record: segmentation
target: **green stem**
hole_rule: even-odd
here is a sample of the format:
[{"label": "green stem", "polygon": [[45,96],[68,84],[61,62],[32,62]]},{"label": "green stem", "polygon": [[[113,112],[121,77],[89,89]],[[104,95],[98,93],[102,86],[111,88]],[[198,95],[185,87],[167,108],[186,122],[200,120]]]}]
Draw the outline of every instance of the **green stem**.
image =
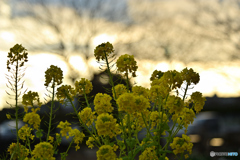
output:
[{"label": "green stem", "polygon": [[106,53],[105,54],[105,59],[107,66],[107,70],[110,80],[110,82],[109,82],[113,89],[114,95],[113,94],[115,100],[116,98],[116,94],[114,86],[114,84],[111,72],[110,73],[110,69],[108,59]]},{"label": "green stem", "polygon": [[16,113],[15,111],[16,122],[16,126],[17,140],[17,154],[19,154],[19,141],[18,130],[19,132],[18,125],[18,109],[19,111],[18,102],[18,89],[17,85],[18,81],[17,78],[18,80],[18,61],[15,62],[17,62],[16,66],[15,81],[15,94],[16,92],[15,97],[15,105],[16,111],[15,109]]},{"label": "green stem", "polygon": [[[88,102],[88,101],[85,90],[85,86],[83,86],[83,90],[85,99],[88,107],[90,108],[90,106]],[[70,100],[70,99],[69,98],[69,100]]]},{"label": "green stem", "polygon": [[129,81],[128,72],[126,76],[127,89],[128,90],[130,90],[130,86]]},{"label": "green stem", "polygon": [[153,136],[151,135],[149,127],[147,125],[146,121],[142,112],[141,113],[142,117],[144,121],[145,127],[146,125],[147,132],[150,136],[153,140]]},{"label": "green stem", "polygon": [[27,136],[27,141],[29,149],[29,151],[31,155],[32,158],[32,153],[30,143],[29,138]]},{"label": "green stem", "polygon": [[67,154],[74,140],[72,140],[67,149],[65,153]]},{"label": "green stem", "polygon": [[172,132],[176,124],[176,121],[175,121],[173,126],[170,132],[169,137],[170,137],[167,142],[163,148],[163,149],[167,150],[169,144],[172,139]]},{"label": "green stem", "polygon": [[188,88],[190,84],[188,83],[187,82],[186,88],[184,92],[183,100],[184,102],[187,92]]},{"label": "green stem", "polygon": [[[67,93],[65,91],[65,93],[71,104],[73,108],[75,113],[80,121],[81,124],[83,124],[82,120],[81,120],[80,116],[77,111],[72,101],[71,100],[71,99]],[[88,132],[95,140],[97,142],[98,142],[99,145],[97,145],[98,149],[101,145],[101,144],[95,137],[94,135],[93,137],[93,133],[88,129],[89,128],[85,126],[87,125],[82,125]]]},{"label": "green stem", "polygon": [[55,84],[54,86],[55,81],[53,79],[53,91],[51,105],[50,111],[49,122],[48,132],[47,136],[47,140],[46,140],[47,142],[50,134],[51,128],[52,116],[53,110],[54,100],[55,88]]}]

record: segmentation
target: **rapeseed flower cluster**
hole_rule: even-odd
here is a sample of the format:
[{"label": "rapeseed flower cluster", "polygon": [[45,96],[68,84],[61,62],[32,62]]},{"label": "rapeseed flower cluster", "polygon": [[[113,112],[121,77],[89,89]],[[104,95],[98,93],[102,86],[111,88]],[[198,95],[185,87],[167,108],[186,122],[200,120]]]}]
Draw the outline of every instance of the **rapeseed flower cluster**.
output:
[{"label": "rapeseed flower cluster", "polygon": [[96,144],[98,140],[99,142],[99,138],[94,136],[93,134],[94,137],[89,137],[87,141],[86,140],[86,145],[89,146],[87,147],[92,149],[94,146],[94,144]]},{"label": "rapeseed flower cluster", "polygon": [[141,86],[133,86],[132,88],[132,92],[135,96],[136,95],[140,96],[141,95],[145,97],[146,98],[150,97],[149,96],[149,89],[147,88],[145,88]]},{"label": "rapeseed flower cluster", "polygon": [[193,107],[196,112],[197,113],[198,113],[202,110],[204,105],[205,105],[206,98],[202,97],[202,93],[198,92],[193,92],[195,93],[192,93],[190,101],[189,99],[190,104],[191,102],[193,103]]},{"label": "rapeseed flower cluster", "polygon": [[150,119],[151,123],[151,127],[153,128],[160,124],[159,122],[162,121],[162,123],[168,123],[169,121],[169,120],[166,114],[162,112],[154,111],[152,113],[151,111]]},{"label": "rapeseed flower cluster", "polygon": [[38,93],[36,92],[29,91],[28,93],[23,95],[22,98],[22,103],[24,106],[24,110],[27,114],[28,110],[28,106],[34,107],[34,101],[38,102],[37,103],[37,110],[40,110],[40,108],[42,104],[40,101],[40,99]]},{"label": "rapeseed flower cluster", "polygon": [[35,113],[39,110],[39,108],[33,109],[35,108],[32,108],[32,112],[26,113],[23,118],[23,121],[28,123],[29,125],[33,126],[34,129],[38,130],[39,126],[41,122],[41,118],[40,118],[39,114]]},{"label": "rapeseed flower cluster", "polygon": [[70,139],[68,138],[73,136],[73,142],[77,145],[75,146],[76,152],[79,148],[80,149],[79,143],[80,144],[83,140],[83,139],[85,136],[85,134],[81,132],[77,129],[72,129],[70,125],[72,124],[67,121],[64,122],[60,121],[59,125],[56,127],[61,129],[60,133],[62,137],[66,137],[66,139]]},{"label": "rapeseed flower cluster", "polygon": [[128,73],[132,73],[132,77],[136,77],[136,71],[138,67],[133,55],[124,54],[126,55],[121,55],[118,59],[116,63],[117,67],[117,70],[122,73],[126,73],[124,74],[127,78],[128,74]]},{"label": "rapeseed flower cluster", "polygon": [[97,159],[100,160],[114,160],[116,158],[116,154],[113,149],[114,148],[109,145],[102,145],[97,152]]},{"label": "rapeseed flower cluster", "polygon": [[89,107],[84,108],[81,112],[78,113],[78,114],[83,124],[87,125],[89,128],[90,124],[91,126],[92,124],[96,118],[95,114],[96,113],[91,111],[93,110]]},{"label": "rapeseed flower cluster", "polygon": [[[193,123],[196,114],[202,110],[206,100],[200,92],[194,92],[188,100],[185,100],[187,93],[188,87],[199,82],[199,74],[190,69],[185,68],[180,73],[175,70],[164,72],[156,70],[152,73],[150,80],[151,84],[150,89],[134,85],[132,88],[127,81],[127,87],[122,84],[114,85],[111,75],[109,75],[112,88],[113,98],[109,95],[100,93],[96,94],[93,101],[94,109],[90,108],[86,94],[89,94],[93,88],[92,83],[87,79],[83,78],[75,82],[75,87],[68,85],[63,85],[57,88],[56,96],[59,102],[63,104],[67,100],[71,102],[77,94],[83,95],[86,101],[87,106],[78,111],[72,103],[71,104],[77,117],[79,118],[80,125],[87,132],[89,136],[86,144],[89,148],[98,147],[97,156],[97,160],[111,160],[118,159],[115,151],[120,150],[119,159],[134,159],[136,154],[140,153],[139,160],[162,159],[168,160],[166,154],[170,145],[175,155],[183,153],[187,159],[189,153],[191,155],[193,145],[190,141],[189,137],[183,134],[182,138],[178,137],[174,137],[179,129],[185,126],[185,134],[189,124]],[[67,121],[61,121],[57,126],[60,130],[60,134],[56,132],[56,138],[51,136],[52,104],[51,108],[47,138],[46,143],[41,139],[43,130],[39,129],[41,118],[37,113],[42,105],[37,92],[30,91],[22,96],[22,101],[25,113],[23,120],[26,124],[18,130],[18,137],[28,145],[27,142],[35,137],[31,132],[36,129],[36,138],[40,138],[40,143],[35,146],[31,153],[31,158],[29,158],[29,149],[19,143],[18,148],[16,143],[12,143],[7,150],[12,155],[13,159],[43,159],[54,160],[53,154],[57,152],[56,148],[61,142],[62,136],[67,138],[72,137],[69,149],[74,142],[76,151],[80,149],[80,145],[85,137],[84,133],[77,129],[72,129],[71,124]],[[128,80],[130,72],[132,77],[136,77],[136,72],[138,68],[137,63],[133,56],[125,54],[119,57],[116,62],[117,71],[124,74]],[[46,80],[44,85],[47,87],[52,83],[53,93],[52,100],[54,100],[56,86],[62,84],[63,76],[62,70],[56,66],[51,65],[45,73]],[[114,65],[108,65],[114,61],[108,62],[109,55],[114,52],[112,44],[108,42],[97,46],[94,52],[97,61],[104,60],[107,65],[107,73],[111,74],[110,68]],[[23,62],[27,61],[27,55],[26,50],[20,45],[16,45],[14,49],[10,50],[9,55],[10,60],[6,63],[9,70],[9,65],[18,60]],[[142,142],[139,142],[138,135],[142,129],[146,129],[147,133]],[[168,131],[168,135],[167,142],[165,146],[157,144]],[[62,159],[66,159],[68,149],[67,151],[61,154]],[[172,129],[168,126],[169,120],[173,120],[173,125]],[[178,90],[185,90],[183,95],[179,96]],[[113,115],[114,106],[119,113]],[[11,114],[7,114],[7,118],[11,118]],[[35,103],[40,107],[34,107]],[[29,106],[31,106],[31,111],[29,111]],[[185,84],[186,88],[181,87]],[[120,135],[121,140],[117,139]],[[173,130],[175,126],[177,129]]]},{"label": "rapeseed flower cluster", "polygon": [[87,79],[83,78],[82,77],[80,81],[76,81],[75,84],[75,92],[78,94],[85,94],[83,93],[87,94],[91,92],[93,88],[92,83]]},{"label": "rapeseed flower cluster", "polygon": [[75,90],[69,85],[64,85],[60,86],[58,89],[57,87],[57,91],[56,95],[58,99],[58,100],[60,103],[64,103],[64,99],[65,100],[68,98],[70,98],[71,101],[75,100],[74,99],[75,94]]},{"label": "rapeseed flower cluster", "polygon": [[113,110],[114,109],[111,104],[111,100],[112,100],[111,96],[110,96],[107,94],[98,93],[98,95],[97,93],[94,99],[94,103],[95,107],[94,108],[96,113],[99,115],[103,113],[111,113]]},{"label": "rapeseed flower cluster", "polygon": [[[150,89],[149,92],[149,97],[150,101],[151,101],[157,104],[158,105],[160,105],[162,100],[167,98],[167,97],[169,94],[170,90],[168,86],[164,85],[155,85],[153,84]],[[158,80],[153,81],[155,82]]]},{"label": "rapeseed flower cluster", "polygon": [[183,109],[184,107],[184,103],[181,98],[173,95],[172,95],[168,97],[166,104],[164,107],[166,108],[164,109],[167,109],[170,114],[174,114],[173,113],[177,115],[179,115]]},{"label": "rapeseed flower cluster", "polygon": [[7,61],[7,68],[9,72],[11,68],[9,65],[11,64],[12,66],[14,62],[17,62],[18,64],[20,63],[19,67],[21,67],[25,64],[23,63],[28,61],[28,56],[27,49],[26,49],[20,44],[21,45],[17,44],[14,47],[10,48],[10,52],[8,52],[8,56],[6,56],[10,59],[8,60]]},{"label": "rapeseed flower cluster", "polygon": [[166,72],[165,71],[162,77],[161,76],[160,81],[164,81],[161,83],[167,84],[170,89],[173,90],[181,87],[181,86],[183,82],[183,80],[181,74],[175,70],[170,70]]},{"label": "rapeseed flower cluster", "polygon": [[54,86],[62,84],[63,77],[63,73],[61,69],[62,68],[56,67],[58,66],[51,65],[50,68],[48,68],[45,72],[45,84],[44,84],[47,88],[52,81],[52,84],[51,88],[55,87]]},{"label": "rapeseed flower cluster", "polygon": [[60,132],[62,137],[66,137],[67,140],[69,137],[68,133],[73,129],[69,126],[71,126],[71,122],[70,124],[67,120],[64,122],[60,121],[59,125],[56,127],[61,129],[61,131]]},{"label": "rapeseed flower cluster", "polygon": [[155,147],[154,145],[153,147],[149,147],[145,149],[139,157],[139,160],[158,160],[158,158],[156,154]]},{"label": "rapeseed flower cluster", "polygon": [[28,93],[23,95],[22,98],[22,104],[25,106],[29,106],[33,107],[34,103],[34,101],[37,101],[37,104],[40,108],[42,104],[40,101],[40,99],[38,93],[36,92],[29,91]]},{"label": "rapeseed flower cluster", "polygon": [[99,62],[101,58],[101,60],[105,60],[105,58],[109,56],[109,54],[113,53],[114,52],[113,45],[111,43],[107,42],[105,43],[103,43],[97,46],[94,51],[94,55]]},{"label": "rapeseed flower cluster", "polygon": [[189,69],[185,68],[181,71],[181,75],[184,81],[185,80],[187,83],[188,84],[190,85],[192,83],[196,85],[200,80],[200,77],[198,73],[194,72],[192,68]]},{"label": "rapeseed flower cluster", "polygon": [[[114,87],[116,95],[116,99],[118,99],[118,97],[124,93],[125,93],[129,92],[127,91],[127,87],[125,85],[121,84],[118,84],[115,86]],[[112,87],[112,92],[114,96],[114,91]]]},{"label": "rapeseed flower cluster", "polygon": [[48,140],[50,143],[53,143],[54,139],[54,137],[50,136],[49,135]]},{"label": "rapeseed flower cluster", "polygon": [[131,114],[135,112],[142,112],[148,108],[150,108],[150,104],[148,100],[148,99],[141,95],[139,96],[132,93],[125,93],[121,95],[117,100],[118,108],[119,106],[118,111],[124,111],[128,113],[129,114]]},{"label": "rapeseed flower cluster", "polygon": [[193,123],[195,117],[195,113],[192,109],[188,108],[184,108],[180,114],[181,115],[179,115],[173,118],[176,119],[177,119],[177,123],[180,124],[182,124],[185,128],[185,134],[187,131],[188,125],[192,123]]},{"label": "rapeseed flower cluster", "polygon": [[117,120],[113,118],[113,116],[107,113],[103,113],[101,114],[97,117],[96,126],[97,131],[99,136],[109,136],[111,138],[115,137],[116,135],[120,134],[121,130],[120,132],[119,124],[116,123]]},{"label": "rapeseed flower cluster", "polygon": [[22,146],[19,142],[18,148],[16,143],[11,143],[11,144],[8,149],[8,151],[10,154],[10,155],[14,154],[13,155],[12,159],[15,160],[21,159],[28,156],[29,154],[29,149],[27,149],[23,144]]},{"label": "rapeseed flower cluster", "polygon": [[53,156],[54,152],[54,148],[53,148],[52,144],[51,144],[48,142],[40,142],[39,144],[35,145],[34,150],[32,152],[32,159],[37,159],[46,160],[44,159],[51,160],[55,160],[55,158]]},{"label": "rapeseed flower cluster", "polygon": [[25,138],[30,138],[32,141],[34,137],[35,136],[31,134],[32,128],[28,127],[28,126],[26,123],[24,126],[19,129],[18,134],[19,138],[23,140],[24,141],[27,139]]},{"label": "rapeseed flower cluster", "polygon": [[73,129],[69,132],[69,136],[74,136],[73,139],[73,140],[76,145],[75,147],[76,151],[79,149],[80,149],[79,144],[80,143],[82,142],[84,137],[85,137],[85,134],[81,132],[77,129]]},{"label": "rapeseed flower cluster", "polygon": [[[192,149],[193,145],[190,141],[191,141],[190,137],[184,134],[182,134],[182,138],[178,137],[176,137],[174,138],[172,144],[171,142],[170,146],[173,150],[173,153],[176,155],[182,153],[184,153],[186,151],[190,154],[192,153]],[[185,158],[188,158],[188,154],[185,154]]]},{"label": "rapeseed flower cluster", "polygon": [[146,110],[141,113],[137,112],[133,112],[135,113],[129,115],[127,114],[124,116],[123,121],[123,127],[127,127],[126,128],[125,132],[129,132],[127,126],[129,120],[131,123],[131,128],[133,132],[138,132],[142,129],[146,127],[145,122],[144,124],[144,120],[145,118],[146,122],[148,122],[151,112],[147,110]]}]

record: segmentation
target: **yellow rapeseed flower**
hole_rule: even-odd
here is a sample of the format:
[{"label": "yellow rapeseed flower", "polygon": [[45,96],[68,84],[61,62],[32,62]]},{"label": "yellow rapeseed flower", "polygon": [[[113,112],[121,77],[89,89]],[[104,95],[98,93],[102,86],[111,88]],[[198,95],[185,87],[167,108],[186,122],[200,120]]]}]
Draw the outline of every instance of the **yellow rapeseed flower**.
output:
[{"label": "yellow rapeseed flower", "polygon": [[35,129],[38,129],[41,121],[40,116],[35,112],[28,112],[30,113],[26,113],[23,118],[23,121],[29,123],[27,124],[33,125],[34,130]]},{"label": "yellow rapeseed flower", "polygon": [[116,122],[117,120],[112,117],[114,116],[107,114],[109,113],[103,113],[101,114],[97,117],[96,126],[97,131],[99,136],[109,136],[110,138],[114,137],[118,134],[120,134],[120,131],[119,126]]},{"label": "yellow rapeseed flower", "polygon": [[114,148],[109,145],[102,145],[97,152],[97,160],[114,160],[116,157],[116,155],[113,149]]},{"label": "yellow rapeseed flower", "polygon": [[17,150],[17,144],[15,143],[13,143],[9,146],[8,151],[10,154],[10,155],[14,154],[12,159],[15,160],[21,159],[28,156],[29,154],[29,149],[28,149],[24,146],[19,143],[19,148],[18,146],[19,150],[19,153]]},{"label": "yellow rapeseed flower", "polygon": [[181,113],[184,107],[184,103],[182,99],[179,97],[172,95],[168,97],[166,104],[164,107],[166,108],[164,109],[167,109],[170,114],[174,113],[178,115],[179,114]]},{"label": "yellow rapeseed flower", "polygon": [[170,70],[166,72],[165,72],[161,78],[160,77],[160,81],[162,81],[162,83],[167,84],[171,90],[173,90],[181,87],[181,86],[183,82],[182,76],[181,75],[178,71],[174,70]]},{"label": "yellow rapeseed flower", "polygon": [[62,83],[63,77],[63,73],[61,69],[62,68],[56,67],[58,66],[51,65],[50,68],[48,68],[45,72],[45,84],[44,84],[47,88],[48,86],[52,81],[52,86],[51,86],[52,88],[57,85],[60,85]]},{"label": "yellow rapeseed flower", "polygon": [[[93,138],[93,137],[89,137],[88,140],[86,141],[86,144],[88,146],[88,148],[91,148],[92,149],[94,146],[95,143],[97,143],[96,140],[99,141],[99,138],[98,137]],[[94,136],[94,135],[93,135]],[[95,140],[96,139],[96,140]]]},{"label": "yellow rapeseed flower", "polygon": [[[159,125],[160,121],[163,123],[165,123],[169,122],[169,121],[166,114],[161,112],[156,111],[152,111],[154,112],[151,112],[150,119],[152,124],[151,125],[152,128],[157,127],[155,126]],[[161,119],[162,117],[162,121]]]},{"label": "yellow rapeseed flower", "polygon": [[148,108],[150,108],[150,104],[148,100],[148,99],[141,95],[139,96],[135,95],[132,93],[124,93],[117,99],[117,103],[119,108],[117,109],[120,111],[124,111],[130,114],[134,113],[135,112],[142,112]]},{"label": "yellow rapeseed flower", "polygon": [[[127,89],[125,85],[121,84],[119,84],[115,86],[114,87],[116,95],[116,99],[121,95],[124,93],[127,93]],[[112,87],[112,92],[114,96],[114,92]]]},{"label": "yellow rapeseed flower", "polygon": [[202,93],[198,92],[194,92],[193,94],[192,92],[191,99],[190,98],[189,102],[193,102],[194,106],[193,104],[194,108],[194,111],[195,109],[196,113],[198,113],[202,110],[204,105],[205,105],[206,98],[202,97]]},{"label": "yellow rapeseed flower", "polygon": [[39,144],[35,145],[35,147],[33,151],[32,150],[32,155],[33,157],[31,158],[37,159],[45,160],[43,159],[51,160],[55,160],[54,156],[53,158],[54,150],[54,149],[52,145],[48,142],[40,142]]},{"label": "yellow rapeseed flower", "polygon": [[154,145],[153,147],[149,147],[145,149],[139,157],[139,160],[158,160],[158,158],[156,154],[155,147]]},{"label": "yellow rapeseed flower", "polygon": [[53,143],[54,139],[54,137],[50,136],[49,135],[48,139],[50,143]]},{"label": "yellow rapeseed flower", "polygon": [[59,125],[56,127],[61,129],[61,131],[60,132],[62,137],[64,137],[65,136],[67,140],[69,137],[68,133],[73,129],[69,126],[72,124],[67,121],[67,120],[64,122],[60,121]]},{"label": "yellow rapeseed flower", "polygon": [[194,72],[194,71],[191,67],[190,69],[184,68],[181,72],[182,79],[186,81],[188,84],[189,85],[192,83],[196,84],[195,85],[200,81],[200,77],[198,73]]},{"label": "yellow rapeseed flower", "polygon": [[18,135],[21,140],[25,141],[27,137],[33,140],[34,136],[34,135],[31,134],[32,128],[28,127],[28,125],[26,124],[18,130]]},{"label": "yellow rapeseed flower", "polygon": [[84,94],[85,91],[85,94],[87,94],[91,92],[93,88],[92,83],[87,79],[83,78],[82,77],[80,81],[76,81],[75,84],[75,89],[76,93],[80,94]]},{"label": "yellow rapeseed flower", "polygon": [[122,73],[125,73],[125,76],[128,76],[128,73],[132,73],[132,76],[135,77],[136,77],[136,72],[138,68],[137,63],[135,60],[133,55],[124,54],[126,55],[121,55],[118,59],[116,63],[117,67],[117,70]]},{"label": "yellow rapeseed flower", "polygon": [[67,98],[67,94],[72,102],[74,99],[75,94],[75,90],[69,85],[62,85],[61,87],[57,88],[57,92],[56,95],[58,99],[59,102],[63,104],[65,99]]},{"label": "yellow rapeseed flower", "polygon": [[110,96],[107,94],[98,93],[98,95],[97,93],[94,99],[94,103],[95,107],[94,108],[97,114],[99,115],[103,113],[111,113],[113,110],[114,109],[111,104],[111,100],[112,100],[111,96]]},{"label": "yellow rapeseed flower", "polygon": [[[129,115],[129,119],[131,123],[131,127],[132,131],[137,132],[139,132],[141,130],[145,127],[147,126],[145,124],[144,121],[145,118],[145,121],[147,124],[150,117],[150,111],[146,110],[145,109],[142,113],[136,112],[133,113]],[[123,119],[123,126],[126,127],[127,127],[128,118],[128,114],[126,114]],[[128,128],[127,130],[124,131],[127,132],[128,132]],[[143,117],[141,116],[144,116],[144,120]],[[143,115],[142,114],[143,112]]]},{"label": "yellow rapeseed flower", "polygon": [[12,118],[10,114],[6,114],[7,119],[11,119]]},{"label": "yellow rapeseed flower", "polygon": [[187,131],[188,125],[192,123],[193,123],[195,117],[195,113],[192,109],[186,108],[184,108],[182,112],[178,115],[177,123],[179,124],[181,123],[185,128],[185,134]]},{"label": "yellow rapeseed flower", "polygon": [[73,139],[73,140],[76,145],[75,147],[76,151],[79,149],[80,149],[79,144],[80,143],[82,142],[84,137],[85,137],[84,133],[81,132],[77,129],[73,129],[69,132],[69,136],[74,136]]},{"label": "yellow rapeseed flower", "polygon": [[170,145],[170,146],[173,150],[173,152],[175,155],[183,153],[186,151],[190,154],[192,153],[192,149],[193,145],[190,141],[191,141],[190,137],[186,136],[188,135],[182,134],[182,138],[178,137],[174,137],[173,141]]},{"label": "yellow rapeseed flower", "polygon": [[96,118],[96,117],[94,114],[96,113],[91,111],[93,110],[89,107],[87,107],[85,108],[80,112],[78,113],[82,122],[83,123],[87,125],[88,126],[90,126]]},{"label": "yellow rapeseed flower", "polygon": [[136,95],[140,96],[141,95],[145,97],[146,98],[150,97],[149,96],[149,89],[147,88],[145,88],[141,86],[133,86],[132,89],[133,94]]},{"label": "yellow rapeseed flower", "polygon": [[109,56],[109,54],[113,53],[114,52],[113,45],[111,43],[107,42],[105,43],[103,43],[97,46],[94,51],[94,55],[99,62],[101,58],[101,60],[105,60],[105,58]]},{"label": "yellow rapeseed flower", "polygon": [[159,103],[163,103],[159,100],[162,100],[166,98],[169,94],[171,90],[170,89],[166,83],[165,84],[160,82],[162,80],[154,80],[151,85],[149,92],[149,97],[151,101],[159,105]]},{"label": "yellow rapeseed flower", "polygon": [[[60,144],[62,140],[62,139],[59,133],[56,133],[56,139],[57,145],[61,145]],[[50,137],[50,136],[49,135],[49,137]]]},{"label": "yellow rapeseed flower", "polygon": [[[23,95],[22,98],[22,103],[24,106],[25,107],[29,106],[33,107],[34,105],[34,101],[36,101],[38,106],[41,107],[42,103],[41,104],[39,96],[37,92],[28,91],[28,93]],[[27,110],[24,111],[27,112]]]},{"label": "yellow rapeseed flower", "polygon": [[20,64],[19,68],[20,67],[21,67],[25,64],[23,63],[28,61],[28,56],[27,49],[26,49],[20,44],[21,45],[17,44],[15,45],[13,46],[15,47],[10,48],[10,52],[8,52],[8,56],[6,56],[10,59],[8,60],[7,61],[7,68],[9,72],[11,68],[9,65],[11,65],[9,64],[13,65],[13,63],[18,61],[18,64]]}]

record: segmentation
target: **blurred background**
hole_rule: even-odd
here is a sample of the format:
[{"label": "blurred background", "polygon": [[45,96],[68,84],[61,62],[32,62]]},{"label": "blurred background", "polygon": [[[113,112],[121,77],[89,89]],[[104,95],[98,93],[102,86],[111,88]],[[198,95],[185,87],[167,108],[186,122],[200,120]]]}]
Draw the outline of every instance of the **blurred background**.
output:
[{"label": "blurred background", "polygon": [[[10,136],[12,122],[6,120],[5,114],[12,111],[6,103],[6,100],[11,103],[5,91],[7,91],[5,74],[7,74],[6,62],[8,50],[17,43],[22,44],[29,52],[29,61],[25,64],[26,68],[24,79],[25,83],[24,88],[38,92],[42,101],[44,101],[46,90],[44,86],[44,73],[50,65],[56,65],[63,70],[65,84],[72,84],[80,78],[87,78],[94,82],[94,93],[104,92],[103,87],[109,82],[101,77],[106,76],[99,70],[99,66],[93,55],[94,48],[101,43],[108,41],[113,44],[117,57],[123,54],[129,54],[134,55],[138,65],[137,77],[132,79],[132,83],[146,87],[150,86],[149,78],[155,69],[165,71],[174,69],[180,71],[185,67],[192,68],[200,74],[200,83],[187,93],[199,91],[208,98],[203,112],[197,117],[195,122],[190,128],[188,133],[195,144],[193,154],[202,159],[227,159],[235,157],[210,157],[210,151],[240,152],[240,87],[238,83],[240,79],[240,0],[234,0],[116,0],[0,0],[0,111],[0,132],[1,144],[9,145],[13,138]],[[62,109],[62,113],[71,112],[71,108],[63,107],[59,104]],[[87,149],[83,154],[96,154]],[[77,153],[73,152],[73,157],[78,157]]]}]

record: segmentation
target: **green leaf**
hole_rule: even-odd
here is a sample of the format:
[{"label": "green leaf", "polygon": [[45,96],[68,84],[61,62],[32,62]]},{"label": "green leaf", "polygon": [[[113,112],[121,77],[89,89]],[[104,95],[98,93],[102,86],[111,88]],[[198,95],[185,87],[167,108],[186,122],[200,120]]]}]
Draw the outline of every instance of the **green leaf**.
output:
[{"label": "green leaf", "polygon": [[39,129],[36,133],[36,137],[39,138],[41,138],[43,136],[42,132],[44,131],[41,129]]}]

